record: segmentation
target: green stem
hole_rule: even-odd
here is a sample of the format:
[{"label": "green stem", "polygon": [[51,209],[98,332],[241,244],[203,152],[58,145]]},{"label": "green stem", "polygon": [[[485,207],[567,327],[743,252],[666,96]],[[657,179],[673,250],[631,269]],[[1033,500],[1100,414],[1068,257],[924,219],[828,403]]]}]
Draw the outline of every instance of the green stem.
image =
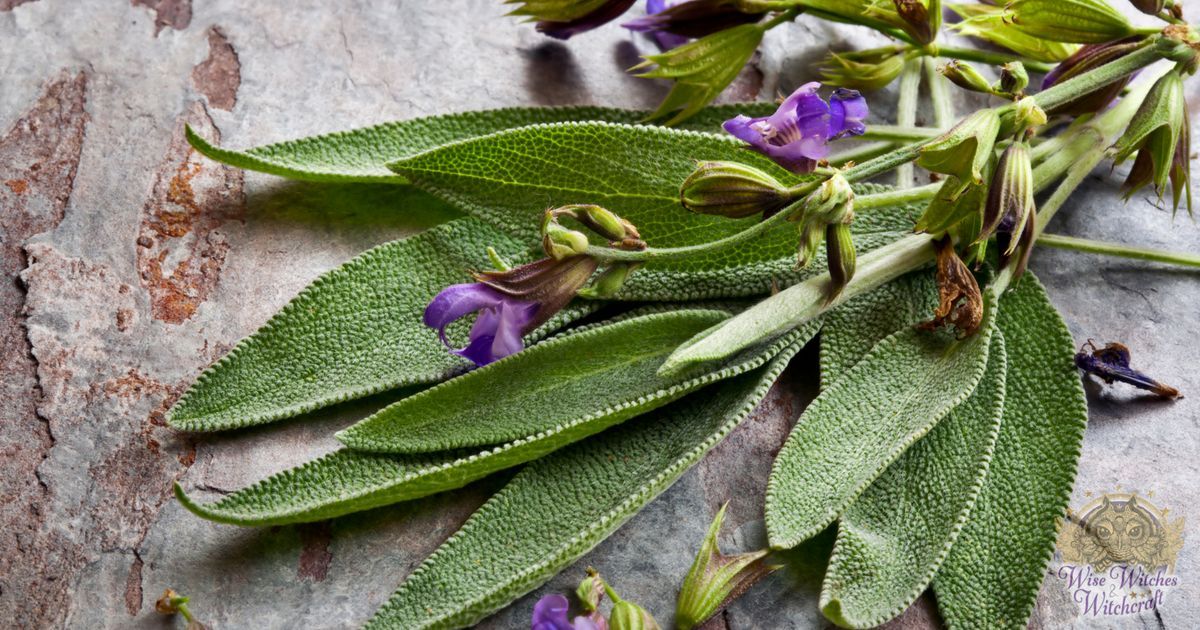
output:
[{"label": "green stem", "polygon": [[856,197],[854,204],[854,211],[860,211],[926,201],[932,199],[942,184],[934,183],[923,186],[901,189]]},{"label": "green stem", "polygon": [[941,130],[910,125],[891,125],[873,124],[858,138],[866,140],[885,140],[897,142],[910,142],[930,139],[939,135]]},{"label": "green stem", "polygon": [[[897,104],[897,125],[903,127],[911,127],[915,125],[923,61],[919,57],[905,62],[899,81],[899,94]],[[913,185],[914,168],[912,162],[907,162],[898,166],[895,171],[896,183],[897,188],[909,188]]]},{"label": "green stem", "polygon": [[1041,73],[1048,73],[1056,64],[1033,60],[1014,54],[965,48],[944,46],[937,46],[936,55],[966,61],[972,61],[994,65],[1001,65],[1018,60],[1030,71]]},{"label": "green stem", "polygon": [[1132,259],[1167,263],[1200,268],[1200,255],[1183,252],[1176,252],[1145,248],[1133,247],[1119,244],[1054,234],[1042,234],[1036,243],[1057,248]]},{"label": "green stem", "polygon": [[937,128],[943,130],[951,127],[955,120],[953,103],[947,88],[947,81],[937,70],[938,57],[927,57],[924,61],[925,77],[933,110],[934,123]]},{"label": "green stem", "polygon": [[831,164],[838,165],[844,165],[851,162],[856,163],[868,160],[879,156],[895,148],[895,143],[885,141],[883,142],[874,142],[861,145],[838,153],[827,158]]},{"label": "green stem", "polygon": [[1125,56],[1037,93],[1033,97],[1038,106],[1048,111],[1077,97],[1119,80],[1153,63],[1161,58],[1153,43],[1154,38],[1149,38],[1146,45],[1136,51]]}]

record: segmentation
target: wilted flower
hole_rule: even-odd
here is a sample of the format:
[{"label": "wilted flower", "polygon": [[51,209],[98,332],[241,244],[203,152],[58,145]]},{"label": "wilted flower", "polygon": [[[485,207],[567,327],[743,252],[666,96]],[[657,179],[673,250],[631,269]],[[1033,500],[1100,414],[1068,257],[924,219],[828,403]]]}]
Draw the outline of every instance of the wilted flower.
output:
[{"label": "wilted flower", "polygon": [[1151,89],[1123,135],[1114,146],[1116,163],[1124,162],[1136,151],[1137,156],[1130,172],[1122,187],[1127,198],[1147,184],[1152,184],[1161,200],[1169,178],[1172,184],[1174,208],[1178,208],[1181,194],[1186,188],[1189,212],[1191,208],[1189,155],[1187,146],[1190,142],[1190,134],[1187,128],[1187,115],[1182,78],[1176,70],[1161,77]]},{"label": "wilted flower", "polygon": [[1110,385],[1117,380],[1168,398],[1177,398],[1181,393],[1175,388],[1159,382],[1143,373],[1130,367],[1131,353],[1125,345],[1118,343],[1110,343],[1099,349],[1090,339],[1075,356],[1075,363],[1078,368],[1100,378]]},{"label": "wilted flower", "polygon": [[[559,260],[547,258],[504,271],[474,273],[477,282],[449,286],[437,294],[426,308],[424,315],[424,325],[437,329],[442,342],[454,353],[482,366],[523,350],[523,337],[563,308],[576,294],[598,267],[597,261],[587,256],[574,256]],[[471,313],[479,313],[470,333],[468,346],[455,349],[446,336],[446,329],[451,323]]]},{"label": "wilted flower", "polygon": [[828,142],[847,136],[861,135],[865,130],[864,120],[869,112],[866,100],[856,91],[842,88],[836,89],[827,104],[817,93],[820,83],[812,82],[800,87],[786,99],[775,113],[768,117],[754,118],[740,115],[724,123],[724,129],[736,137],[750,144],[753,149],[767,156],[785,168],[797,173],[808,173],[814,170],[818,160],[825,158],[829,153]]},{"label": "wilted flower", "polygon": [[[1045,75],[1041,85],[1043,90],[1120,58],[1138,49],[1142,41],[1141,37],[1132,37],[1099,44],[1090,44],[1083,46]],[[1049,114],[1064,114],[1074,116],[1097,112],[1107,106],[1118,96],[1134,75],[1129,75],[1071,100],[1050,110]]]},{"label": "wilted flower", "polygon": [[662,49],[667,50],[683,44],[693,38],[703,37],[733,26],[757,22],[763,14],[743,11],[740,0],[647,0],[647,15],[621,25],[627,29],[651,34]]},{"label": "wilted flower", "polygon": [[983,320],[984,303],[980,288],[974,276],[960,257],[954,247],[953,242],[949,237],[944,237],[937,244],[937,270],[936,279],[939,295],[939,304],[934,313],[934,319],[921,325],[926,329],[935,329],[948,325],[953,325],[961,336],[969,336],[977,331]]},{"label": "wilted flower", "polygon": [[992,178],[984,208],[983,225],[978,239],[982,240],[991,236],[1004,224],[1008,229],[1006,241],[1001,248],[1001,256],[1011,256],[1021,242],[1022,234],[1031,223],[1030,218],[1035,213],[1032,166],[1028,145],[1024,142],[1013,142],[1001,155]]},{"label": "wilted flower", "polygon": [[1056,41],[1074,43],[1103,43],[1123,38],[1135,34],[1135,29],[1125,16],[1103,0],[1014,0],[1005,7],[1011,14],[1009,20],[1017,29],[1035,37]]},{"label": "wilted flower", "polygon": [[594,618],[586,616],[577,616],[572,622],[568,616],[569,602],[565,596],[557,593],[553,593],[544,596],[536,603],[533,611],[531,626],[532,630],[604,630],[602,617],[599,624]]},{"label": "wilted flower", "polygon": [[902,71],[905,61],[905,55],[900,51],[857,51],[842,53],[829,53],[820,69],[823,81],[827,84],[868,91],[881,89],[893,81]]},{"label": "wilted flower", "polygon": [[567,39],[577,34],[599,27],[621,15],[631,7],[635,0],[505,0],[510,4],[521,4],[510,15],[526,16],[537,21],[537,30],[545,35],[559,39]]},{"label": "wilted flower", "polygon": [[743,218],[760,214],[766,219],[792,201],[793,195],[786,187],[768,173],[748,165],[733,162],[707,161],[698,164],[696,170],[684,181],[680,191],[681,204],[686,208],[699,214],[717,215],[729,218]]},{"label": "wilted flower", "polygon": [[643,78],[661,78],[674,80],[675,84],[663,102],[649,118],[658,118],[672,112],[679,112],[665,124],[674,124],[696,114],[730,84],[754,54],[762,40],[764,29],[758,24],[742,24],[718,32],[659,54],[646,56],[645,61],[630,70],[639,70],[652,66],[658,66],[639,75]]},{"label": "wilted flower", "polygon": [[717,540],[725,513],[726,506],[722,506],[713,521],[680,590],[676,614],[676,629],[689,630],[700,626],[731,603],[757,582],[782,566],[765,563],[768,552],[762,551],[728,556],[720,552]]}]

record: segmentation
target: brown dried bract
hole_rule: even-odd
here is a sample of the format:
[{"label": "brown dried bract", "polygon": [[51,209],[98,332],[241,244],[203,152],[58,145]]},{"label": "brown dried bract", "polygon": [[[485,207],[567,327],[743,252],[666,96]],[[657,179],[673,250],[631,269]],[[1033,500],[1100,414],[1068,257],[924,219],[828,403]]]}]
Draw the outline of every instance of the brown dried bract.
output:
[{"label": "brown dried bract", "polygon": [[983,300],[980,288],[973,275],[957,253],[951,240],[947,237],[937,242],[937,282],[939,293],[939,304],[934,313],[934,319],[921,325],[923,329],[933,330],[951,323],[958,329],[960,336],[968,336],[977,332],[983,320]]}]

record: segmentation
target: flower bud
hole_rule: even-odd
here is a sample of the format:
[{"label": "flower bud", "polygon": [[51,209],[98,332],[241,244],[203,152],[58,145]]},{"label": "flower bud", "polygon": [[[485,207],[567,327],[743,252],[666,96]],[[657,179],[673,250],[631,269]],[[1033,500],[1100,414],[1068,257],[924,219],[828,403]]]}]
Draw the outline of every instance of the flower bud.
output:
[{"label": "flower bud", "polygon": [[765,564],[766,551],[727,556],[720,552],[717,539],[724,517],[726,506],[722,506],[713,521],[680,590],[676,613],[676,629],[681,630],[691,630],[704,624],[761,579],[781,567]]},{"label": "flower bud", "polygon": [[1118,164],[1137,154],[1134,164],[1122,188],[1127,198],[1147,184],[1152,183],[1161,200],[1169,178],[1171,180],[1177,208],[1180,190],[1191,185],[1187,182],[1189,167],[1188,153],[1176,150],[1181,141],[1186,144],[1190,139],[1185,129],[1187,116],[1182,77],[1178,71],[1171,71],[1158,80],[1147,95],[1123,135],[1114,146],[1114,159]]},{"label": "flower bud", "polygon": [[1148,15],[1156,16],[1162,12],[1168,5],[1167,0],[1130,0],[1131,4],[1139,11]]},{"label": "flower bud", "polygon": [[556,260],[560,260],[585,253],[589,245],[588,237],[580,232],[568,229],[549,219],[549,213],[543,225],[543,248],[548,256]]},{"label": "flower bud", "polygon": [[[828,242],[830,234],[826,228],[831,225],[838,224],[850,225],[855,216],[853,211],[854,193],[848,181],[839,173],[835,173],[804,200],[803,212],[795,220],[799,222],[799,242],[797,267],[802,268],[810,264],[823,240]],[[851,245],[849,254],[853,257],[853,250]]]},{"label": "flower bud", "polygon": [[1012,14],[1010,20],[1016,28],[1030,35],[1054,41],[1077,43],[1104,43],[1135,34],[1135,30],[1129,21],[1104,0],[1015,0],[1006,6]]},{"label": "flower bud", "polygon": [[696,213],[722,216],[730,218],[743,218],[759,214],[766,216],[773,214],[791,202],[792,196],[780,182],[767,173],[751,166],[733,162],[719,162],[713,161],[700,163],[682,185],[680,193],[681,202],[684,207]]},{"label": "flower bud", "polygon": [[590,299],[606,299],[615,296],[629,277],[641,264],[635,263],[625,263],[615,262],[597,276],[591,285],[576,292],[578,296]]},{"label": "flower bud", "polygon": [[922,324],[922,328],[933,330],[952,323],[962,337],[974,334],[979,328],[983,319],[984,303],[978,282],[957,253],[951,239],[947,237],[937,242],[937,270],[936,279],[939,295],[939,304],[934,311],[934,319]]},{"label": "flower bud", "polygon": [[1035,210],[1032,167],[1028,145],[1024,142],[1013,142],[1001,155],[992,179],[984,209],[983,227],[977,239],[986,239],[996,232],[1002,221],[1011,220],[1014,227],[1011,242],[1002,251],[1002,255],[1011,255],[1015,249],[1029,217]]},{"label": "flower bud", "polygon": [[823,81],[828,84],[861,90],[871,91],[881,89],[893,81],[900,73],[904,66],[904,56],[895,52],[863,54],[852,52],[850,53],[830,53],[825,59],[820,69]]},{"label": "flower bud", "polygon": [[955,176],[963,183],[980,183],[984,182],[983,171],[988,161],[992,158],[995,141],[1000,129],[1000,118],[994,109],[989,108],[976,112],[920,149],[920,154],[916,162],[920,166],[934,172]]},{"label": "flower bud", "polygon": [[1047,122],[1048,118],[1046,114],[1037,104],[1036,100],[1032,97],[1024,97],[1017,101],[1016,106],[1014,121],[1018,129],[1027,129],[1041,126]]},{"label": "flower bud", "polygon": [[850,230],[849,223],[837,223],[827,225],[825,237],[828,269],[831,278],[830,287],[827,294],[827,303],[832,301],[839,295],[854,275],[856,267],[856,254]]},{"label": "flower bud", "polygon": [[595,570],[589,568],[587,577],[582,580],[575,592],[577,598],[586,612],[595,612],[603,598],[605,593],[604,585],[603,581]]},{"label": "flower bud", "polygon": [[953,83],[961,88],[971,91],[985,93],[992,93],[992,88],[987,79],[972,66],[964,62],[956,61],[951,61],[937,70]]},{"label": "flower bud", "polygon": [[650,614],[643,608],[626,600],[619,600],[614,603],[608,622],[610,630],[660,630],[660,627]]},{"label": "flower bud", "polygon": [[934,41],[941,26],[941,1],[933,2],[933,11],[921,0],[892,0],[896,11],[904,25],[903,30],[911,36],[918,44],[925,45]]},{"label": "flower bud", "polygon": [[1029,77],[1023,64],[1019,61],[1015,61],[1004,64],[1001,68],[1000,77],[998,81],[998,90],[1006,94],[1017,95],[1022,93],[1029,83]]},{"label": "flower bud", "polygon": [[595,205],[566,206],[575,211],[575,218],[581,223],[602,237],[610,241],[622,241],[628,238],[640,238],[638,231],[631,223],[602,207]]},{"label": "flower bud", "polygon": [[[1063,61],[1046,75],[1041,84],[1043,90],[1120,58],[1138,49],[1142,41],[1141,37],[1131,37],[1101,44],[1090,44],[1082,47]],[[1097,112],[1106,107],[1118,96],[1132,77],[1131,75],[1088,92],[1050,110],[1049,114],[1064,114],[1074,116]]]}]

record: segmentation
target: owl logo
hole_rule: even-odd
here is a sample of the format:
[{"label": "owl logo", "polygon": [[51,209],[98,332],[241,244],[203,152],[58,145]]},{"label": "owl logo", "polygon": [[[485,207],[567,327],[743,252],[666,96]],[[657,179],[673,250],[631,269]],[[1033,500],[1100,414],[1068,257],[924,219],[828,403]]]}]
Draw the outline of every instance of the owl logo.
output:
[{"label": "owl logo", "polygon": [[1090,503],[1077,513],[1070,511],[1060,522],[1058,545],[1064,562],[1079,565],[1088,564],[1101,573],[1116,565],[1131,567],[1138,565],[1151,574],[1161,568],[1173,574],[1177,555],[1182,546],[1184,518],[1168,521],[1167,510],[1160,510],[1147,500],[1134,494],[1108,494]]}]

